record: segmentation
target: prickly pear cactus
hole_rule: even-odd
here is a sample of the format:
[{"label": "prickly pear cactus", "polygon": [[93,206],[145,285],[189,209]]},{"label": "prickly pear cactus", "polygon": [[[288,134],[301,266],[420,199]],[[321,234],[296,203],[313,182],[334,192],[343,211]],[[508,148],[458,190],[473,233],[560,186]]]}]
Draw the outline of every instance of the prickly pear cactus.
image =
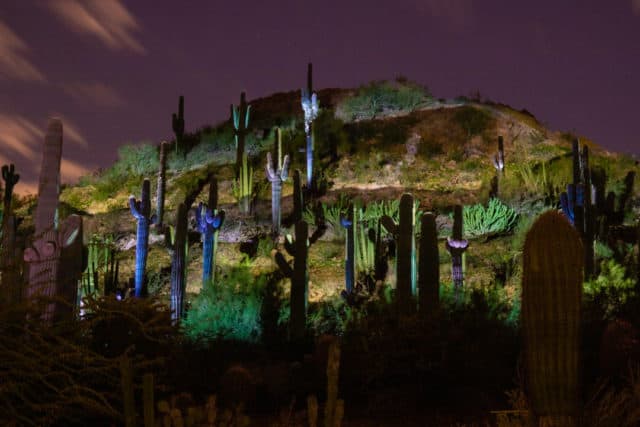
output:
[{"label": "prickly pear cactus", "polygon": [[522,325],[525,344],[528,391],[533,415],[551,425],[576,426],[576,417],[579,407],[580,320],[583,272],[583,248],[579,234],[564,216],[553,210],[540,215],[527,234],[523,253],[522,310]]}]

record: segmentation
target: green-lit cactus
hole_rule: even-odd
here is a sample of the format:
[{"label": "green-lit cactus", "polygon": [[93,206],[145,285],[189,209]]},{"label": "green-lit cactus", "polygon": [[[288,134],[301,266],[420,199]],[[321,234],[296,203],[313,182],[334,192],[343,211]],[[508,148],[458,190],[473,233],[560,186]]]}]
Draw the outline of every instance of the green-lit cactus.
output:
[{"label": "green-lit cactus", "polygon": [[421,231],[418,267],[418,284],[419,306],[420,312],[422,315],[435,311],[439,306],[439,286],[440,282],[439,267],[439,253],[437,237],[436,216],[431,213],[427,213],[421,216]]},{"label": "green-lit cactus", "polygon": [[271,182],[272,190],[272,196],[271,200],[272,208],[272,233],[276,236],[280,234],[281,218],[281,204],[282,184],[288,178],[289,156],[285,155],[283,160],[282,155],[281,142],[281,132],[279,128],[276,128],[275,154],[275,165],[270,152],[267,153],[267,160],[266,171],[267,179]]},{"label": "green-lit cactus", "polygon": [[581,255],[583,250],[579,234],[562,215],[554,211],[548,211],[540,216],[532,226],[526,237],[523,256],[522,307],[522,324],[525,343],[526,365],[528,380],[528,392],[532,413],[536,419],[545,418],[546,425],[576,426],[576,416],[579,408],[580,318],[584,259]]},{"label": "green-lit cactus", "polygon": [[456,205],[454,208],[454,221],[453,225],[452,236],[447,239],[446,248],[451,255],[452,261],[452,272],[454,288],[456,293],[456,297],[459,298],[463,287],[464,281],[463,256],[469,244],[467,240],[463,239],[463,209],[461,205]]},{"label": "green-lit cactus", "polygon": [[179,150],[183,150],[183,155],[186,156],[186,149],[182,145],[185,127],[184,116],[184,97],[180,95],[179,100],[179,104],[178,113],[172,113],[172,128],[174,133],[176,137],[176,155],[178,154]]},{"label": "green-lit cactus", "polygon": [[230,108],[232,121],[235,133],[236,159],[236,179],[238,179],[240,175],[245,153],[245,143],[247,131],[249,124],[250,113],[251,105],[248,105],[246,101],[246,96],[245,92],[242,92],[240,98],[240,105],[237,107],[232,104]]},{"label": "green-lit cactus", "polygon": [[410,310],[412,297],[416,292],[416,262],[415,239],[415,210],[414,199],[411,194],[406,193],[401,196],[399,211],[399,221],[398,225],[389,215],[383,215],[380,219],[380,221],[387,231],[394,235],[396,242],[396,275],[397,279],[396,292],[398,305],[401,311]]}]

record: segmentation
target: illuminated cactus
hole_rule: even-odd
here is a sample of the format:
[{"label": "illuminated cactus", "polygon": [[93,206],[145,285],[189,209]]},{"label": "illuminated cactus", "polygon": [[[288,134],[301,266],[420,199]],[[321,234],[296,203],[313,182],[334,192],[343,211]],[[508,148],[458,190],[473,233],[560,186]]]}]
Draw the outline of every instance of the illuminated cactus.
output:
[{"label": "illuminated cactus", "polygon": [[217,207],[217,181],[215,177],[210,179],[208,204],[199,203],[196,213],[196,221],[198,229],[202,236],[203,248],[203,288],[208,283],[215,284],[216,256],[219,231],[223,225],[225,214],[224,209],[218,212]]},{"label": "illuminated cactus", "polygon": [[497,154],[493,157],[492,161],[495,168],[499,175],[502,175],[505,165],[504,152],[504,148],[503,137],[499,135],[498,140],[498,150]]},{"label": "illuminated cactus", "polygon": [[376,282],[380,281],[384,281],[388,272],[387,251],[387,246],[383,239],[380,222],[378,221],[376,228],[370,228],[368,231],[368,238],[374,245],[374,279]]},{"label": "illuminated cactus", "polygon": [[437,237],[436,216],[431,213],[427,213],[421,216],[421,232],[419,256],[418,267],[418,285],[419,307],[421,314],[426,314],[438,309],[439,305],[439,286],[440,282],[439,267],[439,253]]},{"label": "illuminated cactus", "polygon": [[38,190],[38,201],[34,218],[35,232],[36,236],[52,228],[57,228],[58,216],[58,206],[60,187],[60,170],[63,139],[63,129],[62,122],[58,119],[51,119],[48,124],[48,128],[45,138]]},{"label": "illuminated cactus", "polygon": [[242,157],[242,165],[240,169],[240,174],[239,178],[236,182],[236,189],[240,212],[244,214],[249,214],[251,211],[251,205],[253,193],[253,168],[248,163],[247,153],[244,153]]},{"label": "illuminated cactus", "polygon": [[[184,97],[180,95],[179,100],[179,104],[178,113],[172,113],[172,128],[174,133],[176,137],[176,155],[178,154],[179,148],[182,144],[184,133],[185,128],[184,115]],[[186,156],[186,151],[184,147],[180,147],[183,151],[183,155]]]},{"label": "illuminated cactus", "polygon": [[245,92],[242,91],[240,99],[240,105],[237,107],[232,104],[230,108],[232,121],[234,128],[236,151],[236,179],[239,179],[241,167],[244,161],[245,149],[245,140],[249,123],[251,105],[247,105]]},{"label": "illuminated cactus", "polygon": [[341,225],[346,228],[345,249],[345,289],[342,294],[343,297],[347,298],[354,293],[356,277],[355,246],[357,223],[356,206],[350,205],[348,211],[347,217],[341,217]]},{"label": "illuminated cactus", "polygon": [[463,255],[468,247],[468,241],[463,238],[463,225],[462,206],[457,204],[454,208],[454,221],[452,233],[452,236],[447,238],[446,248],[451,255],[452,261],[452,270],[453,282],[456,294],[458,298],[464,283]]},{"label": "illuminated cactus", "polygon": [[156,225],[158,229],[162,229],[163,225],[166,184],[166,175],[167,153],[168,142],[164,141],[160,144],[159,161],[159,167],[156,194],[156,219],[157,217]]},{"label": "illuminated cactus", "polygon": [[272,232],[274,236],[278,236],[280,232],[281,222],[281,202],[282,184],[288,178],[289,156],[285,155],[283,160],[281,154],[281,132],[279,128],[276,128],[275,157],[276,167],[274,168],[273,160],[270,152],[267,153],[267,160],[266,171],[267,179],[271,182],[272,190],[271,205],[272,203]]},{"label": "illuminated cactus", "polygon": [[396,240],[396,275],[397,279],[396,290],[397,300],[400,310],[405,311],[410,309],[412,295],[416,294],[416,275],[415,226],[415,210],[414,199],[411,194],[406,193],[401,196],[399,211],[399,221],[398,225],[389,215],[384,215],[379,219],[385,229],[392,234]]},{"label": "illuminated cactus", "polygon": [[133,194],[129,198],[130,211],[137,221],[136,246],[135,283],[135,297],[139,297],[146,296],[147,291],[146,287],[145,278],[146,266],[148,251],[149,230],[151,223],[155,222],[155,215],[151,216],[150,213],[151,209],[150,204],[150,183],[148,179],[144,179],[142,187],[141,198],[138,202]]},{"label": "illuminated cactus", "polygon": [[178,205],[174,238],[172,242],[173,250],[171,262],[171,293],[170,300],[171,318],[173,323],[177,324],[184,315],[186,280],[185,270],[186,271],[187,248],[188,208],[184,203]]},{"label": "illuminated cactus", "polygon": [[306,152],[307,174],[307,189],[315,189],[313,181],[313,154],[314,150],[313,131],[313,122],[317,117],[319,109],[316,93],[313,93],[312,84],[312,64],[308,63],[307,82],[307,88],[301,90],[301,104],[304,114],[304,121],[306,140]]},{"label": "illuminated cactus", "polygon": [[548,211],[538,218],[527,234],[524,247],[522,293],[521,299],[523,336],[524,335],[529,398],[533,415],[537,421],[544,421],[544,425],[576,426],[579,401],[579,362],[581,299],[583,274],[583,257],[577,255],[582,253],[583,249],[579,234],[562,215],[554,211]]},{"label": "illuminated cactus", "polygon": [[285,249],[293,258],[293,269],[289,264],[282,253],[278,251],[275,255],[275,260],[280,270],[285,277],[289,278],[291,282],[290,303],[290,324],[289,333],[291,341],[298,341],[304,337],[306,328],[306,319],[308,299],[308,286],[309,282],[308,269],[308,251],[310,246],[318,240],[325,231],[325,227],[318,227],[311,237],[308,236],[308,225],[303,219],[295,224],[295,241],[291,235],[287,235],[284,244]]}]

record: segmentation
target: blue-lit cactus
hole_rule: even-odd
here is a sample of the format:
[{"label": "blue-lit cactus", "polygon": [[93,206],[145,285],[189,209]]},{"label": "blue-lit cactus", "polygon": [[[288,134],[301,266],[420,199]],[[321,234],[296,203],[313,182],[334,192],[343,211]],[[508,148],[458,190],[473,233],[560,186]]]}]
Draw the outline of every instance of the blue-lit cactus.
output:
[{"label": "blue-lit cactus", "polygon": [[570,222],[571,224],[575,226],[576,214],[576,210],[584,208],[584,189],[583,185],[579,184],[576,186],[573,184],[568,184],[566,192],[561,193],[560,200],[562,211],[565,216]]},{"label": "blue-lit cactus", "polygon": [[282,184],[288,178],[289,156],[285,155],[283,160],[281,153],[281,132],[279,128],[276,128],[275,157],[275,167],[272,159],[271,152],[267,153],[266,175],[272,186],[272,231],[275,236],[279,235],[281,223],[281,202]]},{"label": "blue-lit cactus", "polygon": [[319,110],[319,106],[316,93],[313,93],[312,84],[312,64],[308,63],[307,84],[307,88],[301,90],[301,104],[304,114],[304,123],[306,138],[307,187],[309,189],[313,189],[313,153],[314,149],[313,132],[312,122],[317,118]]},{"label": "blue-lit cactus", "polygon": [[208,206],[200,202],[196,214],[196,221],[198,229],[202,236],[203,248],[203,288],[208,283],[215,283],[216,256],[218,239],[218,234],[223,224],[225,216],[225,210],[217,211],[217,181],[213,177],[210,183],[209,200]]},{"label": "blue-lit cactus", "polygon": [[135,297],[141,297],[146,295],[146,289],[145,276],[148,251],[149,227],[155,220],[155,215],[151,216],[150,193],[150,181],[146,178],[143,182],[140,201],[136,199],[132,194],[129,198],[130,211],[137,221],[136,246],[135,283]]}]

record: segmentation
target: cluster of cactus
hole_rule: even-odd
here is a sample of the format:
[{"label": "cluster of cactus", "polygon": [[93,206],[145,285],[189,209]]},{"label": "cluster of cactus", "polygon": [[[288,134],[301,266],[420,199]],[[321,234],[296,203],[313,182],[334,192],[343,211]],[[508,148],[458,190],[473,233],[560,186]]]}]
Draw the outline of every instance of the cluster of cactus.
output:
[{"label": "cluster of cactus", "polygon": [[543,421],[550,425],[577,426],[576,416],[579,408],[580,319],[583,272],[583,257],[573,255],[582,253],[583,249],[579,234],[562,215],[554,211],[548,211],[539,217],[528,232],[525,240],[521,303],[522,309],[522,320],[528,381],[528,391],[532,414],[537,423]]},{"label": "cluster of cactus", "polygon": [[464,233],[465,237],[472,238],[481,236],[494,235],[506,232],[512,229],[517,224],[518,215],[515,210],[501,201],[497,198],[490,198],[486,207],[482,204],[477,204],[470,206],[464,206],[463,211]]},{"label": "cluster of cactus", "polygon": [[136,246],[135,279],[135,297],[141,297],[147,295],[145,275],[148,252],[149,230],[151,224],[155,222],[155,215],[151,216],[150,193],[150,183],[148,179],[144,179],[142,186],[140,201],[136,199],[132,194],[129,198],[130,211],[137,221]]},{"label": "cluster of cactus", "polygon": [[186,149],[182,145],[185,127],[184,116],[184,97],[179,95],[179,104],[178,113],[172,113],[172,128],[176,138],[176,143],[175,147],[176,151],[176,155],[178,155],[179,150],[183,150],[183,155],[186,156]]},{"label": "cluster of cactus", "polygon": [[319,111],[319,107],[317,99],[317,94],[313,92],[312,83],[312,64],[309,62],[307,73],[307,87],[301,91],[301,104],[304,114],[304,124],[306,139],[307,189],[315,189],[313,178],[313,154],[314,150],[313,131],[313,122],[317,117]]},{"label": "cluster of cactus", "polygon": [[213,176],[210,181],[208,203],[207,205],[200,203],[196,211],[196,224],[202,236],[203,248],[203,274],[202,278],[203,284],[203,288],[208,284],[215,284],[216,258],[219,231],[224,221],[225,215],[224,210],[218,211],[217,206],[218,193],[217,180]]},{"label": "cluster of cactus", "polygon": [[[289,333],[291,341],[298,341],[304,337],[306,328],[306,317],[308,301],[308,287],[309,283],[308,264],[308,253],[309,247],[321,237],[325,230],[324,226],[319,226],[310,237],[309,235],[308,224],[304,220],[300,220],[295,223],[295,239],[290,235],[286,236],[284,244],[285,249],[293,259],[293,267],[291,267],[282,253],[278,251],[275,255],[275,260],[280,270],[285,277],[289,278],[291,282],[290,303],[290,328]],[[300,170],[294,170],[294,185],[300,186]],[[296,191],[302,191],[299,187]]]},{"label": "cluster of cactus", "polygon": [[414,199],[411,194],[406,193],[402,195],[400,202],[399,221],[397,224],[390,216],[385,215],[380,218],[380,221],[387,231],[391,233],[396,240],[396,270],[397,284],[396,289],[397,301],[399,309],[403,311],[408,311],[411,306],[412,296],[416,294],[416,262],[415,239],[415,210]]},{"label": "cluster of cactus", "polygon": [[249,125],[249,121],[251,105],[248,105],[246,101],[246,95],[244,91],[241,94],[239,107],[237,107],[232,104],[230,108],[231,112],[231,117],[234,129],[234,135],[236,150],[236,162],[235,166],[236,174],[236,179],[240,179],[240,170],[241,170],[245,155],[245,143],[247,131]]},{"label": "cluster of cactus", "polygon": [[289,155],[285,155],[282,159],[281,134],[280,128],[276,128],[275,154],[274,152],[275,164],[270,152],[267,153],[267,159],[266,172],[267,178],[271,184],[272,190],[271,205],[272,203],[272,232],[274,236],[280,235],[281,219],[281,202],[282,186],[283,182],[287,180],[288,176],[289,162]]},{"label": "cluster of cactus", "polygon": [[[97,236],[92,236],[87,246],[87,266],[82,276],[81,289],[81,294],[85,296],[93,294],[102,289],[102,295],[110,295],[115,293],[118,287],[119,262],[116,258],[116,251],[111,239],[107,238],[100,238]],[[102,274],[102,287],[100,284]]]},{"label": "cluster of cactus", "polygon": [[454,210],[454,219],[452,232],[452,236],[447,238],[446,247],[451,256],[452,262],[452,272],[454,288],[458,298],[463,287],[464,280],[463,256],[469,244],[467,240],[463,239],[463,210],[461,205],[455,205]]}]

